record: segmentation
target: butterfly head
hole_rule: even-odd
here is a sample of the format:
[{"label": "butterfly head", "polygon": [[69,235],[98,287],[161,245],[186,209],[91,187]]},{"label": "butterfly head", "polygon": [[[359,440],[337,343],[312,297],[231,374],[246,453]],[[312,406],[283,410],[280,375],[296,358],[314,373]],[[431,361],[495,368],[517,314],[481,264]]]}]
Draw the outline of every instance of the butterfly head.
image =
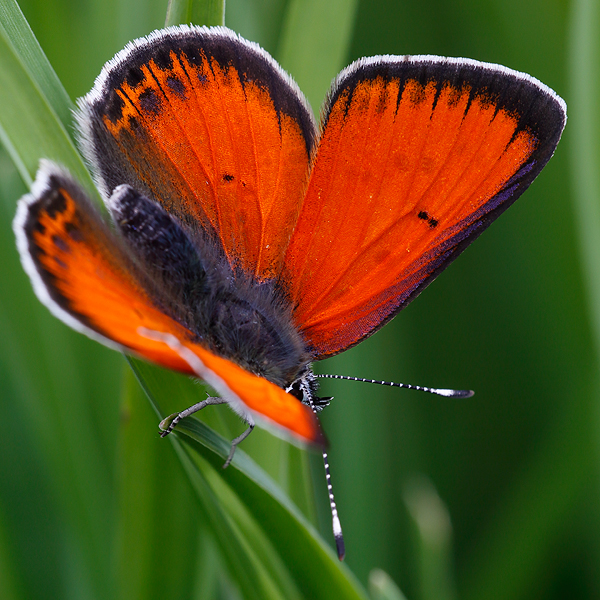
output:
[{"label": "butterfly head", "polygon": [[324,408],[328,406],[333,397],[318,397],[316,393],[318,389],[318,383],[310,365],[307,365],[300,374],[286,390],[290,394],[312,409],[316,413],[320,412]]}]

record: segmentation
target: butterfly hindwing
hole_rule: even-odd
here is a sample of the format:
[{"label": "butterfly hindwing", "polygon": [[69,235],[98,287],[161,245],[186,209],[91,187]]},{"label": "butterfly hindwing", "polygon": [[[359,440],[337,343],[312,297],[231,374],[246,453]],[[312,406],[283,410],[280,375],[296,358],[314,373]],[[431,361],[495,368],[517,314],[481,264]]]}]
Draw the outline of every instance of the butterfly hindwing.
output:
[{"label": "butterfly hindwing", "polygon": [[340,74],[326,104],[322,134],[303,207],[286,256],[284,277],[296,307],[295,318],[315,358],[324,358],[347,349],[373,333],[407,304],[530,185],[554,152],[566,120],[565,103],[548,88],[531,77],[502,67],[467,60],[432,57],[376,57],[358,61]]},{"label": "butterfly hindwing", "polygon": [[98,182],[107,198],[119,184],[127,184],[156,201],[187,225],[216,232],[230,261],[261,278],[275,277],[281,268],[284,253],[301,201],[316,131],[315,123],[307,103],[299,89],[270,56],[255,44],[243,40],[228,29],[179,26],[166,29],[131,43],[104,68],[91,92],[78,103],[82,146],[95,171]]},{"label": "butterfly hindwing", "polygon": [[[139,253],[137,263],[122,239],[107,226],[81,188],[66,174],[51,163],[43,161],[31,193],[21,200],[14,225],[23,264],[40,299],[55,315],[74,328],[105,344],[137,355],[163,366],[204,379],[224,398],[239,410],[309,443],[323,443],[324,439],[312,411],[286,392],[263,377],[255,375],[229,359],[215,354],[199,343],[198,337],[178,321],[167,314],[173,309],[167,305],[167,298],[178,299],[167,289],[162,301],[157,301],[152,272],[146,272],[139,264],[146,257]],[[176,230],[171,228],[172,250],[179,248],[182,252],[177,265],[165,258],[173,268],[187,269],[193,248],[188,247],[185,239],[174,237]],[[123,188],[110,203],[123,220],[127,201],[133,195]],[[181,347],[195,356],[194,364],[184,354],[161,340],[160,336],[176,339]],[[161,268],[155,259],[154,269]],[[153,337],[142,332],[153,332]]]}]

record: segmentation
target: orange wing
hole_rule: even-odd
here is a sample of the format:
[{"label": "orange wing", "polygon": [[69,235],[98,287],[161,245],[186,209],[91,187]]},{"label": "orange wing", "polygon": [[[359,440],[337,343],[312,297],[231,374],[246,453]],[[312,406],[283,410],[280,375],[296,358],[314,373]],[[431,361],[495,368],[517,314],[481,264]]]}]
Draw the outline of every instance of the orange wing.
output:
[{"label": "orange wing", "polygon": [[325,110],[323,131],[302,210],[285,259],[284,279],[296,306],[295,319],[317,360],[341,352],[373,333],[410,301],[527,188],[553,154],[566,120],[566,105],[556,94],[533,78],[501,67],[466,60],[431,57],[377,57],[356,62],[342,73],[333,88]]},{"label": "orange wing", "polygon": [[[252,414],[257,420],[272,423],[304,441],[320,444],[324,441],[315,416],[310,409],[280,388],[263,378],[255,376],[229,360],[217,356],[195,342],[191,332],[159,309],[145,290],[144,277],[129,260],[118,239],[106,226],[79,187],[51,163],[43,162],[31,194],[21,201],[14,226],[24,267],[31,278],[38,297],[57,316],[74,328],[107,345],[133,353],[163,366],[203,378],[227,401]],[[173,337],[200,361],[193,364],[165,342],[141,334],[145,330]]]},{"label": "orange wing", "polygon": [[298,88],[267,53],[224,28],[204,28],[181,26],[166,29],[130,44],[105,66],[92,91],[79,102],[79,121],[83,148],[95,171],[100,187],[107,198],[118,184],[128,184],[151,199],[159,201],[166,210],[181,219],[186,225],[216,232],[231,263],[262,279],[279,275],[286,247],[301,204],[316,127],[308,105]]}]

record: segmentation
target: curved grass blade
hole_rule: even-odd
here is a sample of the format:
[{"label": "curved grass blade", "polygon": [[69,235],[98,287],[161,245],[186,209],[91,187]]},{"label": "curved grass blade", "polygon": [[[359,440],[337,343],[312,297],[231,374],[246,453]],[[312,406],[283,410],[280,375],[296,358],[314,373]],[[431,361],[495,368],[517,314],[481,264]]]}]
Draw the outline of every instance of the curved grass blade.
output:
[{"label": "curved grass blade", "polygon": [[406,598],[399,589],[396,584],[386,572],[380,569],[373,569],[369,576],[369,589],[371,600],[406,600]]},{"label": "curved grass blade", "polygon": [[[114,463],[116,475],[115,480],[116,514],[114,532],[113,577],[114,585],[111,600],[128,600],[154,598],[160,593],[160,598],[193,598],[201,576],[198,566],[198,549],[199,545],[197,500],[186,478],[182,477],[179,462],[174,452],[160,440],[158,434],[152,435],[157,420],[131,369],[126,368],[124,372],[123,395],[120,413],[118,445]],[[168,528],[162,525],[168,519]]]},{"label": "curved grass blade", "polygon": [[11,42],[16,53],[29,73],[65,128],[69,128],[71,124],[72,112],[74,106],[34,35],[20,8],[15,0],[0,0],[0,28],[3,36]]},{"label": "curved grass blade", "polygon": [[63,120],[70,111],[71,105],[57,82],[56,77],[35,38],[12,2],[2,0],[3,17],[7,17],[7,22],[0,29],[0,123],[0,140],[6,148],[24,181],[29,185],[33,180],[40,158],[49,158],[63,165],[91,192],[97,197],[97,193],[81,157],[77,151]]},{"label": "curved grass blade", "polygon": [[[270,552],[260,552],[264,559],[270,562],[276,555],[305,598],[365,598],[364,594],[350,572],[338,560],[332,549],[325,544],[300,512],[269,477],[245,453],[240,452],[228,470],[221,471],[222,463],[228,452],[229,443],[218,436],[214,438],[205,431],[205,427],[200,421],[190,420],[182,430],[190,438],[184,441],[193,462],[206,478],[221,505],[226,506],[228,514],[256,548],[268,548]],[[218,455],[210,450],[208,441]],[[212,470],[206,468],[210,463]]]},{"label": "curved grass blade", "polygon": [[293,76],[308,99],[316,115],[334,76],[344,67],[352,35],[358,3],[356,0],[331,0],[324,2],[317,0],[291,0],[288,5],[277,56],[283,68]]},{"label": "curved grass blade", "polygon": [[431,482],[428,478],[415,476],[404,485],[403,495],[404,500],[415,526],[415,539],[417,551],[420,580],[420,597],[424,600],[453,600],[456,596],[452,574],[451,555],[451,546],[452,528],[448,511]]},{"label": "curved grass blade", "polygon": [[[181,422],[176,430],[183,441],[183,445],[173,435],[173,442],[204,509],[210,516],[215,536],[228,560],[230,568],[236,575],[242,568],[251,573],[258,564],[277,581],[279,589],[283,589],[291,581],[306,598],[365,598],[366,595],[347,568],[339,562],[333,551],[318,535],[312,526],[271,478],[245,453],[239,447],[230,468],[222,470],[223,463],[229,452],[230,442],[198,419],[191,418]],[[165,382],[172,374],[136,360],[128,359],[159,416],[164,416],[153,395],[153,391],[160,388],[160,378],[165,376]],[[241,581],[249,579],[247,574]],[[250,550],[251,556],[244,556]]]},{"label": "curved grass blade", "polygon": [[600,120],[597,114],[597,99],[600,92],[600,25],[600,5],[590,0],[575,0],[572,10],[570,61],[571,87],[572,99],[570,105],[572,109],[569,126],[572,132],[571,155],[573,189],[582,260],[585,271],[591,319],[597,352],[600,352],[600,175],[598,169],[600,162]]}]

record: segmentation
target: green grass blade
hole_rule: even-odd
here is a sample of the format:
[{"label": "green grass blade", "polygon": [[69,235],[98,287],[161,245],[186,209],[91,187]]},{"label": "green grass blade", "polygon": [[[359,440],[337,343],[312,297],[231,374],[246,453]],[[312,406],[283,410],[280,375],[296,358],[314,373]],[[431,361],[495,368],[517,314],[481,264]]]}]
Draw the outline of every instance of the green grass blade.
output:
[{"label": "green grass blade", "polygon": [[[285,470],[285,474],[287,479],[287,485],[283,488],[290,499],[301,511],[314,527],[317,522],[317,517],[315,505],[315,490],[313,489],[311,473],[308,453],[292,445],[288,444],[286,446],[287,451],[281,461],[281,471]],[[322,476],[324,480],[325,475],[323,470]]]},{"label": "green grass blade", "polygon": [[508,600],[520,597],[526,598],[535,588],[535,582],[546,562],[552,560],[556,550],[554,544],[572,510],[578,503],[589,484],[589,478],[597,459],[595,454],[589,415],[597,398],[587,390],[573,390],[572,400],[576,400],[546,433],[544,443],[539,446],[538,453],[519,470],[519,476],[508,496],[502,500],[501,507],[488,527],[480,533],[480,538],[466,570],[464,593],[460,596],[466,600]]},{"label": "green grass blade", "polygon": [[598,115],[598,100],[600,93],[600,4],[593,0],[575,0],[572,9],[570,60],[571,88],[572,98],[569,105],[569,130],[572,138],[571,147],[572,179],[582,260],[586,273],[587,289],[597,351],[600,351],[600,151],[600,119]]},{"label": "green grass blade", "polygon": [[[253,560],[253,571],[265,581],[274,594],[283,598],[293,600],[298,600],[302,597],[298,586],[287,568],[285,557],[279,553],[268,533],[263,528],[256,517],[252,504],[223,479],[221,461],[213,462],[210,468],[205,460],[201,458],[199,453],[190,450],[189,455],[210,487],[219,506],[230,523],[230,527],[236,534],[241,543],[244,553]],[[194,445],[188,445],[187,450],[193,449]],[[227,542],[231,541],[230,535]]]},{"label": "green grass blade", "polygon": [[404,500],[416,527],[416,542],[421,593],[419,597],[423,600],[453,600],[456,596],[452,579],[451,542],[451,535],[452,531],[449,514],[432,484],[428,479],[421,477],[415,477],[404,486]]},{"label": "green grass blade", "polygon": [[[0,29],[0,121],[0,140],[6,148],[24,181],[30,185],[41,157],[49,158],[62,164],[82,183],[91,191],[95,190],[89,175],[59,114],[65,117],[71,106],[53,83],[55,76],[33,36],[21,35],[25,28],[18,19],[9,19],[8,23]],[[14,18],[14,6],[4,0],[4,12]],[[18,45],[13,45],[13,39],[18,39]],[[45,91],[52,95],[46,97]]]},{"label": "green grass blade", "polygon": [[16,569],[17,560],[14,554],[14,549],[9,542],[7,536],[2,514],[0,514],[0,597],[4,600],[17,600],[25,597],[23,593],[21,582],[17,578],[17,567]]},{"label": "green grass blade", "polygon": [[[268,564],[261,559],[266,548],[262,547],[263,552],[258,552],[258,546],[268,541],[262,535],[256,540],[248,539],[243,531],[239,527],[232,515],[240,505],[234,493],[225,486],[218,470],[220,466],[212,465],[197,453],[189,453],[188,447],[182,447],[177,440],[172,441],[200,502],[200,507],[217,540],[222,553],[236,579],[245,598],[285,599],[287,593],[291,593],[293,598],[297,598],[297,592],[284,573],[273,576],[273,570],[279,571],[277,562]],[[241,518],[251,522],[251,517],[247,513]],[[246,527],[252,526],[247,522]]]},{"label": "green grass blade", "polygon": [[156,430],[156,418],[131,370],[125,372],[123,402],[121,408],[118,449],[115,460],[118,504],[115,532],[115,549],[113,561],[114,592],[113,599],[142,600],[159,597],[186,598],[192,596],[197,574],[196,556],[198,541],[196,530],[199,521],[196,501],[188,482],[182,477],[179,462],[169,446],[163,443]]},{"label": "green grass blade", "polygon": [[[178,452],[207,513],[211,515],[215,536],[234,574],[244,568],[242,582],[253,581],[253,585],[264,585],[264,572],[277,582],[276,588],[290,594],[291,581],[308,598],[365,598],[364,593],[347,569],[340,564],[332,550],[319,537],[307,520],[269,476],[241,449],[237,449],[232,465],[224,471],[221,467],[230,450],[230,442],[204,423],[194,418],[183,420],[176,430],[194,442],[185,444],[186,455]],[[165,416],[152,394],[158,389],[163,402],[160,380],[164,376],[169,379],[172,374],[138,361],[131,361],[136,375],[153,403],[159,416]],[[171,395],[176,389],[177,401],[182,402],[179,392],[186,390],[188,378],[176,377],[183,382],[179,388],[168,385]],[[246,557],[249,548],[254,550]],[[237,540],[232,546],[231,539]]]},{"label": "green grass blade", "polygon": [[333,77],[345,66],[354,25],[354,21],[358,4],[357,0],[332,0],[325,2],[318,0],[291,0],[288,4],[277,57],[281,64],[295,79],[311,104],[315,112],[317,112],[331,84]]},{"label": "green grass blade", "polygon": [[371,600],[407,600],[395,583],[386,572],[380,569],[375,569],[370,573],[369,580],[369,591]]},{"label": "green grass blade", "polygon": [[47,101],[54,111],[65,129],[70,128],[72,117],[71,111],[74,107],[69,97],[41,48],[22,12],[15,0],[0,0],[0,29],[4,37],[11,42],[16,54],[20,57],[23,64]]},{"label": "green grass blade", "polygon": [[194,600],[212,600],[219,597],[231,597],[237,600],[237,596],[233,593],[219,596],[220,590],[221,579],[224,569],[220,559],[221,555],[220,550],[217,545],[211,532],[205,523],[200,522],[198,533],[199,540],[200,540],[197,560],[196,575],[196,585],[193,594]]},{"label": "green grass blade", "polygon": [[[600,418],[598,400],[600,396],[600,381],[598,376],[600,364],[600,119],[598,115],[598,100],[600,93],[600,3],[596,0],[574,0],[571,5],[571,18],[569,32],[568,60],[570,81],[569,122],[571,165],[571,181],[573,192],[575,218],[582,266],[585,276],[585,288],[591,335],[594,351],[588,358],[592,373],[590,395],[595,399],[590,407],[591,422],[596,440],[594,445],[595,461],[590,465],[592,471],[596,473],[600,454],[598,439],[600,428]],[[596,564],[600,559],[600,545],[596,542],[593,552]],[[596,586],[600,587],[600,577],[596,568]],[[595,524],[595,532],[598,539],[598,524]]]},{"label": "green grass blade", "polygon": [[[307,598],[365,598],[364,594],[352,576],[338,560],[334,553],[318,536],[304,517],[269,477],[241,450],[229,469],[220,471],[223,459],[228,451],[229,443],[221,438],[211,440],[212,450],[209,450],[203,424],[191,419],[185,426],[185,434],[198,443],[191,446],[195,450],[194,460],[197,464],[199,455],[212,464],[215,470],[207,478],[221,505],[228,507],[228,514],[234,519],[241,530],[246,532],[254,548],[268,543],[273,546],[273,552],[267,562],[267,555],[263,555],[266,564],[272,562],[277,556],[282,566]],[[240,509],[244,505],[250,508],[255,523],[248,517],[249,513]],[[212,451],[217,450],[219,458]]]},{"label": "green grass blade", "polygon": [[165,25],[168,26],[180,24],[190,24],[212,26],[223,26],[225,23],[225,0],[169,0]]}]

